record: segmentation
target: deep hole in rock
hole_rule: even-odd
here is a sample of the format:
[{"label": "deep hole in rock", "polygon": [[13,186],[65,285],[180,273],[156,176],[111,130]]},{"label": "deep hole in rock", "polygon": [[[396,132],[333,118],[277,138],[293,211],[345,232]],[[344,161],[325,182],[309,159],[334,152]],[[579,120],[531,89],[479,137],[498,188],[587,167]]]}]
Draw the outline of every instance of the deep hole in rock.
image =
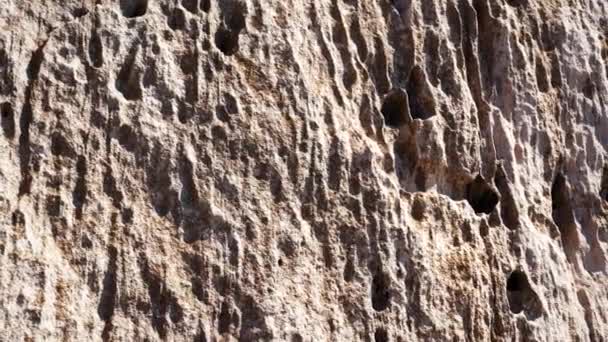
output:
[{"label": "deep hole in rock", "polygon": [[107,250],[108,260],[107,269],[103,279],[103,285],[97,310],[99,316],[103,321],[107,321],[111,319],[115,309],[117,288],[117,264],[118,250],[113,246],[109,246]]},{"label": "deep hole in rock", "polygon": [[591,79],[592,78],[588,78],[585,83],[583,87],[583,93],[585,97],[589,99],[593,99],[596,89],[595,85]]},{"label": "deep hole in rock", "polygon": [[600,192],[600,196],[603,200],[608,202],[608,165],[605,165],[603,169],[603,173],[602,178]]},{"label": "deep hole in rock", "polygon": [[410,115],[409,110],[409,106],[407,94],[403,89],[394,89],[385,96],[381,109],[381,110],[386,126],[396,128],[407,123]]},{"label": "deep hole in rock", "polygon": [[209,0],[201,0],[200,5],[200,9],[205,12],[209,12],[211,7],[211,1]]},{"label": "deep hole in rock", "polygon": [[25,215],[19,210],[15,210],[12,214],[12,219],[11,221],[13,226],[24,226],[25,224]]},{"label": "deep hole in rock", "polygon": [[46,201],[46,206],[47,214],[51,217],[59,217],[61,213],[62,210],[61,210],[63,203],[60,197],[58,196],[52,195],[48,195]]},{"label": "deep hole in rock", "polygon": [[411,214],[414,219],[418,221],[420,221],[424,220],[426,209],[426,204],[424,200],[425,199],[420,196],[416,196],[413,201],[411,210]]},{"label": "deep hole in rock", "polygon": [[512,6],[513,7],[518,7],[522,6],[527,5],[528,1],[529,0],[506,0],[508,5]]},{"label": "deep hole in rock", "polygon": [[233,31],[223,26],[218,29],[215,35],[215,44],[220,51],[225,55],[229,56],[233,55],[238,51],[239,47],[239,35]]},{"label": "deep hole in rock", "polygon": [[15,135],[15,129],[14,112],[11,103],[5,102],[0,105],[0,117],[2,129],[6,138],[9,140],[13,139]]},{"label": "deep hole in rock", "polygon": [[68,140],[59,132],[53,132],[51,135],[51,143],[50,150],[53,155],[58,156],[73,157],[75,153]]},{"label": "deep hole in rock", "polygon": [[500,198],[498,194],[485,180],[479,173],[476,178],[472,182],[467,185],[466,194],[466,198],[469,203],[476,213],[481,214],[481,213],[488,214],[492,212],[498,203]]},{"label": "deep hole in rock", "polygon": [[529,319],[534,319],[540,317],[543,311],[541,302],[538,296],[531,286],[527,276],[524,272],[516,270],[510,274],[506,284],[507,295],[510,309],[514,314],[518,314],[524,312]]},{"label": "deep hole in rock", "polygon": [[232,8],[227,9],[224,21],[215,34],[215,44],[220,51],[228,56],[234,55],[239,49],[239,36],[242,30],[245,29],[246,25],[244,10],[240,5],[233,5]]},{"label": "deep hole in rock", "polygon": [[179,7],[175,7],[168,16],[167,21],[168,26],[173,30],[184,30],[186,27],[186,16],[184,10]]},{"label": "deep hole in rock", "polygon": [[123,208],[121,212],[121,219],[124,225],[125,224],[132,224],[133,222],[133,210],[130,208]]},{"label": "deep hole in rock", "polygon": [[426,76],[422,68],[415,66],[410,75],[407,86],[407,92],[410,109],[410,114],[413,119],[419,119],[424,120],[432,117],[436,115],[436,106],[431,89]]},{"label": "deep hole in rock", "polygon": [[83,16],[88,14],[90,12],[85,8],[76,8],[72,11],[72,15],[74,18],[78,18],[83,17]]},{"label": "deep hole in rock", "polygon": [[220,335],[230,332],[231,321],[231,317],[229,307],[230,306],[226,303],[222,303],[219,317],[218,318],[218,331]]},{"label": "deep hole in rock", "polygon": [[98,33],[94,30],[91,35],[88,46],[89,60],[92,65],[97,68],[101,67],[103,64],[103,45],[100,37]]},{"label": "deep hole in rock", "polygon": [[543,61],[539,58],[537,58],[536,63],[536,75],[538,90],[544,93],[548,92],[549,88],[549,81],[546,68],[545,67]]},{"label": "deep hole in rock", "polygon": [[564,251],[570,262],[572,262],[578,249],[579,241],[576,223],[570,197],[570,190],[564,175],[560,172],[556,176],[553,182],[551,190],[552,206],[552,216],[555,223],[559,229]]},{"label": "deep hole in rock", "polygon": [[120,0],[120,6],[123,16],[130,18],[142,16],[146,14],[148,6],[148,0]]},{"label": "deep hole in rock", "polygon": [[375,311],[382,311],[386,309],[390,306],[390,302],[391,298],[388,275],[381,271],[374,275],[371,286],[371,296],[372,306]]},{"label": "deep hole in rock", "polygon": [[237,5],[232,9],[230,17],[228,21],[227,20],[228,27],[232,30],[237,32],[238,33],[246,27],[246,22],[244,13],[244,9]]},{"label": "deep hole in rock", "polygon": [[39,46],[32,55],[32,56],[26,70],[29,80],[34,80],[37,78],[40,71],[41,65],[44,59],[44,49],[46,43]]},{"label": "deep hole in rock", "polygon": [[385,329],[380,327],[381,328],[377,328],[374,334],[374,341],[377,342],[388,342],[389,340],[388,333]]},{"label": "deep hole in rock", "polygon": [[182,0],[182,7],[183,7],[190,12],[195,14],[198,10],[198,0]]}]

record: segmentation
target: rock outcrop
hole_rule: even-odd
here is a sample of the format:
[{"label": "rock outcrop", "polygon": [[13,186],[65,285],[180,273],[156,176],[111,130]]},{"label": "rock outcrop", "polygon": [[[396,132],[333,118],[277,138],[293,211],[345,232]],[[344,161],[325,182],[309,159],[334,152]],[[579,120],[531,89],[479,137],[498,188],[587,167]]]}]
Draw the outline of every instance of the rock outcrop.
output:
[{"label": "rock outcrop", "polygon": [[0,334],[5,341],[441,341],[604,341],[608,336],[608,49],[608,4],[603,0],[115,0],[0,0]]}]

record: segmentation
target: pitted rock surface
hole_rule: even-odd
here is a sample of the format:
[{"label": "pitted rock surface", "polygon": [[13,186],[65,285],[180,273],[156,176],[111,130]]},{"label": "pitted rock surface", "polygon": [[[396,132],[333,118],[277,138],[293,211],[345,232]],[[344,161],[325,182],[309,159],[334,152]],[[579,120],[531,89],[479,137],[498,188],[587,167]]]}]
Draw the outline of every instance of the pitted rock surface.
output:
[{"label": "pitted rock surface", "polygon": [[608,6],[604,0],[67,0],[0,0],[0,333],[5,341],[604,341],[608,335]]}]

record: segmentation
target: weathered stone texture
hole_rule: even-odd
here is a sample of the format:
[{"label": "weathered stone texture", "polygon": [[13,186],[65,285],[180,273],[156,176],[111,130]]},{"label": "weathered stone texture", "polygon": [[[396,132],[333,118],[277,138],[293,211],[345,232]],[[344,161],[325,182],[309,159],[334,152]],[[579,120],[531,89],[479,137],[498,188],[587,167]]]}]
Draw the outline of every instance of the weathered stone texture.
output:
[{"label": "weathered stone texture", "polygon": [[0,0],[0,339],[8,341],[266,341],[605,341],[608,329],[608,2],[597,0]]}]

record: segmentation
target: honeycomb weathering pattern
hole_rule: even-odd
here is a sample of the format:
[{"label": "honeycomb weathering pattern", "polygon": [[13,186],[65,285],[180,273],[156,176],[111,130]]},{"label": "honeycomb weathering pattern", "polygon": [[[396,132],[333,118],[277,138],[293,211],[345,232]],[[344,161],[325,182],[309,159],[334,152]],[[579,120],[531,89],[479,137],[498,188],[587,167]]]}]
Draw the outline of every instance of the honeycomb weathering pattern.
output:
[{"label": "honeycomb weathering pattern", "polygon": [[608,273],[608,4],[603,0],[65,0],[0,0],[0,332],[7,341],[394,341],[565,341],[601,341],[608,336]]}]

